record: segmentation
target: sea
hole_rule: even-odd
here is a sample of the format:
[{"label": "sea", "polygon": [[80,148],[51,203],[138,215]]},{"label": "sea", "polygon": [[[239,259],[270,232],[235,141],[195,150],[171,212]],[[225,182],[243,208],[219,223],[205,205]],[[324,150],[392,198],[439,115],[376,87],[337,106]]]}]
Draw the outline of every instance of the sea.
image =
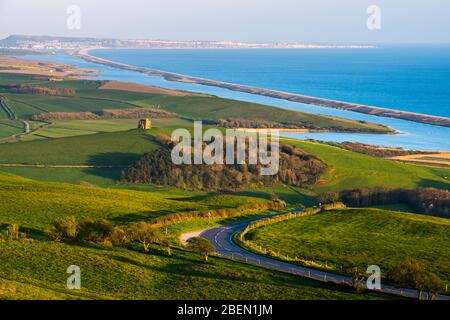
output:
[{"label": "sea", "polygon": [[[90,51],[91,55],[122,63],[233,83],[356,103],[420,113],[450,117],[450,45],[409,45],[405,46],[381,45],[371,49],[166,49],[103,49]],[[315,106],[251,94],[231,91],[226,89],[195,84],[166,81],[162,78],[125,70],[121,70],[87,62],[79,58],[60,52],[52,56],[27,56],[32,58],[72,64],[81,67],[101,69],[98,79],[118,80],[207,93],[222,97],[260,103],[278,107],[318,114],[330,115],[385,124],[401,133],[397,135],[390,135],[347,133],[282,133],[287,137],[339,142],[350,141],[386,146],[396,146],[419,150],[431,150],[450,151],[450,128],[428,125],[407,121]]]}]

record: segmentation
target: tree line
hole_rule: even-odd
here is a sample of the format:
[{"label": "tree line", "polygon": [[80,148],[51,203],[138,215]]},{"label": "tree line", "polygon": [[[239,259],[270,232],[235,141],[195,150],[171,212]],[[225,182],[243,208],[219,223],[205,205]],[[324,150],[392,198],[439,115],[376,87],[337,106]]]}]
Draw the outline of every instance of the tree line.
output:
[{"label": "tree line", "polygon": [[[422,300],[424,297],[423,293],[426,292],[426,300],[433,300],[437,297],[438,293],[446,291],[446,287],[442,279],[441,279],[435,274],[424,269],[422,265],[414,259],[407,256],[401,263],[388,270],[386,274],[388,279],[392,281],[396,287],[409,288],[417,290],[417,299]],[[347,275],[351,276],[351,280],[350,285],[355,289],[357,293],[362,293],[365,291],[364,280],[367,276],[352,260],[344,260],[341,266],[341,272]]]},{"label": "tree line", "polygon": [[71,96],[75,95],[75,90],[71,88],[55,88],[39,86],[24,84],[15,84],[13,85],[6,85],[0,86],[1,88],[9,90],[10,92],[17,93],[35,94],[42,95],[52,95]]},{"label": "tree line", "polygon": [[377,188],[366,188],[343,191],[338,193],[334,192],[324,193],[318,197],[318,201],[322,203],[329,203],[337,201],[343,201],[347,206],[358,207],[365,207],[377,205],[402,204],[406,204],[413,212],[448,218],[450,217],[450,190],[431,188],[427,188],[405,189],[406,188],[392,189],[380,187]]},{"label": "tree line", "polygon": [[[319,125],[309,121],[305,120],[295,120],[277,121],[262,119],[253,119],[231,118],[223,119],[218,119],[218,120],[214,123],[222,127],[229,128],[240,128],[267,129],[271,128],[284,129],[302,129],[323,131],[344,132],[373,132],[372,128],[366,127],[355,127],[350,129],[337,125]],[[362,123],[367,123],[362,121],[358,121]],[[380,125],[382,126],[388,129],[386,126]]]},{"label": "tree line", "polygon": [[68,120],[88,120],[111,119],[124,119],[153,118],[170,118],[179,117],[179,115],[157,108],[130,108],[128,109],[104,109],[98,112],[47,112],[38,114],[32,116],[32,120],[46,122]]},{"label": "tree line", "polygon": [[[110,222],[104,219],[82,218],[78,220],[73,217],[65,217],[54,222],[52,227],[46,231],[47,235],[55,241],[78,242],[107,243],[111,243],[117,246],[127,246],[131,247],[135,244],[139,244],[144,253],[149,253],[151,245],[156,245],[165,250],[168,256],[172,256],[172,243],[151,223],[143,221],[135,222],[125,226],[115,226]],[[207,261],[209,255],[215,252],[215,246],[208,240],[200,237],[196,237],[188,240],[186,247],[187,249],[198,253],[202,255],[204,261]]]},{"label": "tree line", "polygon": [[227,128],[254,128],[254,129],[258,128],[262,129],[275,128],[288,128],[295,129],[302,128],[306,125],[312,125],[309,123],[293,123],[273,121],[269,120],[257,119],[219,119],[217,123],[219,126]]}]

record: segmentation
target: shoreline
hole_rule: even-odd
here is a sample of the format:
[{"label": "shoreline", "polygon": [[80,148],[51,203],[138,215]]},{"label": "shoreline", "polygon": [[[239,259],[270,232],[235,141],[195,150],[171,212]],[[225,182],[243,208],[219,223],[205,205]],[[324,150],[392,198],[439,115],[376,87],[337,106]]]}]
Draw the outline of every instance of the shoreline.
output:
[{"label": "shoreline", "polygon": [[161,77],[168,81],[187,83],[191,83],[222,88],[234,91],[258,95],[316,106],[349,111],[382,117],[393,118],[410,121],[431,125],[446,127],[450,127],[450,118],[411,112],[353,103],[346,102],[297,94],[274,90],[242,85],[196,77],[153,69],[145,67],[140,67],[121,63],[93,56],[89,54],[90,51],[98,49],[105,49],[102,47],[91,47],[82,49],[69,53],[89,62],[100,64],[115,68],[147,74],[153,76]]},{"label": "shoreline", "polygon": [[49,77],[55,79],[61,79],[65,78],[74,79],[81,79],[98,74],[101,71],[97,69],[92,69],[82,68],[71,65],[61,63],[51,62],[46,60],[30,59],[24,59],[16,56],[0,55],[0,74],[7,73],[22,74],[26,74]]}]

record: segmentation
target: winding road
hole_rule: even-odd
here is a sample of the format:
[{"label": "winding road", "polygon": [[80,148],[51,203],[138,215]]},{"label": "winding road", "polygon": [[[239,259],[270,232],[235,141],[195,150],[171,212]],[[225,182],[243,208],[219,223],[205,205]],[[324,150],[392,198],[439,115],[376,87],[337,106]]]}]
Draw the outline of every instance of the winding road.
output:
[{"label": "winding road", "polygon": [[17,117],[15,113],[7,106],[6,101],[4,97],[0,96],[0,108],[1,108],[5,111],[7,115],[10,120],[17,120]]},{"label": "winding road", "polygon": [[13,137],[22,135],[27,134],[28,134],[32,131],[30,129],[30,125],[27,121],[19,119],[17,116],[8,105],[7,106],[6,99],[2,96],[0,96],[0,108],[4,110],[10,120],[17,120],[22,122],[24,126],[24,132],[19,134],[13,135]]},{"label": "winding road", "polygon": [[[237,245],[233,240],[233,236],[240,231],[244,229],[253,222],[258,220],[275,216],[286,214],[286,212],[251,219],[243,221],[239,221],[228,225],[221,226],[201,232],[200,236],[207,239],[213,243],[216,248],[216,252],[220,255],[230,257],[234,259],[243,261],[264,267],[305,277],[324,282],[340,284],[349,284],[351,281],[351,277],[318,270],[311,268],[301,266],[296,264],[285,262],[251,252]],[[382,284],[381,289],[376,291],[410,298],[417,298],[418,294],[417,290],[398,288]],[[450,300],[450,296],[439,295],[436,300]],[[300,210],[288,212],[290,213],[299,212]],[[422,298],[426,299],[426,294],[424,293]]]}]

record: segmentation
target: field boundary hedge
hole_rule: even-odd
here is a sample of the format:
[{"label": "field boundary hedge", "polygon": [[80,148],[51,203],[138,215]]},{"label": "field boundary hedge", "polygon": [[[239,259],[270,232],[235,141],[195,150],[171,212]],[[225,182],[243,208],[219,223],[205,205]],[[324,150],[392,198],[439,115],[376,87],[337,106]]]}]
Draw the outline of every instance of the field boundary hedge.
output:
[{"label": "field boundary hedge", "polygon": [[249,211],[271,210],[283,208],[284,206],[283,204],[275,201],[266,201],[249,204],[242,205],[232,208],[224,208],[212,210],[204,211],[199,211],[199,210],[188,212],[182,212],[170,214],[152,219],[151,222],[155,227],[162,227],[168,225],[189,221],[200,218],[230,218],[238,215],[244,212]]},{"label": "field boundary hedge", "polygon": [[252,223],[243,230],[235,234],[233,240],[241,247],[255,253],[282,261],[299,264],[308,267],[312,267],[317,269],[337,271],[337,266],[327,264],[319,263],[318,262],[297,257],[291,257],[287,255],[283,255],[274,251],[255,244],[250,241],[245,239],[245,236],[251,231],[260,227],[271,224],[318,214],[325,211],[344,207],[346,206],[340,203],[336,203],[329,206],[307,208],[299,212],[290,212],[280,215],[259,220]]}]

